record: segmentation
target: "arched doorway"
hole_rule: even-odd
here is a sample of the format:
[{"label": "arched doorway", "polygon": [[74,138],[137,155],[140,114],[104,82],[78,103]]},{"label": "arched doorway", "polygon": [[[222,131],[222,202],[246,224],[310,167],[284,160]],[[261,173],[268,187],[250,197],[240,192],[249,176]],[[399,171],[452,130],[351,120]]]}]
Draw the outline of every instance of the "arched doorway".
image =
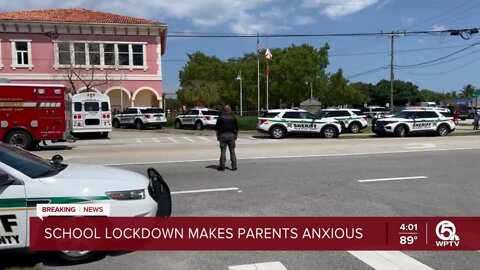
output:
[{"label": "arched doorway", "polygon": [[110,98],[111,105],[112,111],[121,111],[126,108],[131,106],[131,93],[127,89],[118,87],[112,87],[114,88],[107,89],[105,92]]},{"label": "arched doorway", "polygon": [[141,107],[158,107],[162,108],[162,100],[158,93],[153,89],[149,87],[143,87],[138,89],[133,93],[132,100],[134,106]]}]

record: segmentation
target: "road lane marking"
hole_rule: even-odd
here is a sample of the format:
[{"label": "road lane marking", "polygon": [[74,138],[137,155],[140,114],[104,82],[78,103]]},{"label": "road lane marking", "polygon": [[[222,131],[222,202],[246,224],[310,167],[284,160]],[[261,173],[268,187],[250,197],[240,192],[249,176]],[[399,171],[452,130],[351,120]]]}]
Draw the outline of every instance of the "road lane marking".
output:
[{"label": "road lane marking", "polygon": [[185,194],[202,193],[213,192],[232,191],[237,191],[240,189],[237,187],[233,187],[229,188],[225,188],[207,189],[193,190],[179,191],[175,191],[171,192],[172,196],[174,194]]},{"label": "road lane marking", "polygon": [[140,138],[136,138],[135,141],[137,144],[142,144],[143,143],[141,139]]},{"label": "road lane marking", "polygon": [[157,138],[152,138],[153,142],[158,143],[160,143],[160,140]]},{"label": "road lane marking", "polygon": [[407,149],[424,149],[435,148],[436,146],[435,144],[431,143],[409,143],[411,144],[406,144],[404,148]]},{"label": "road lane marking", "polygon": [[424,270],[432,270],[434,269],[399,251],[348,251],[349,253],[375,269],[403,270],[407,269]]},{"label": "road lane marking", "polygon": [[210,142],[210,140],[208,138],[204,137],[198,136],[198,138],[205,141]]},{"label": "road lane marking", "polygon": [[175,139],[171,137],[168,137],[169,140],[174,143],[178,143],[179,142]]},{"label": "road lane marking", "polygon": [[420,179],[425,179],[429,177],[425,176],[411,176],[409,177],[401,177],[385,178],[371,179],[357,180],[357,181],[362,183],[365,182],[372,182],[389,181],[407,180]]},{"label": "road lane marking", "polygon": [[279,262],[267,262],[265,263],[259,263],[243,265],[230,266],[229,265],[228,270],[287,270],[287,269],[284,265]]},{"label": "road lane marking", "polygon": [[[236,158],[239,160],[257,160],[270,159],[274,160],[279,159],[287,159],[310,158],[337,157],[360,156],[376,155],[395,154],[432,152],[455,151],[467,151],[480,150],[480,147],[470,147],[468,148],[462,148],[440,149],[429,149],[407,150],[394,151],[374,152],[341,153],[335,154],[324,154],[302,155],[267,156],[260,156],[246,157]],[[218,159],[209,158],[207,159],[177,160],[157,161],[153,161],[117,163],[99,163],[99,165],[112,166],[135,165],[160,164],[183,163],[201,162],[218,161]]]},{"label": "road lane marking", "polygon": [[194,142],[196,141],[188,137],[181,137],[184,139],[190,142]]}]

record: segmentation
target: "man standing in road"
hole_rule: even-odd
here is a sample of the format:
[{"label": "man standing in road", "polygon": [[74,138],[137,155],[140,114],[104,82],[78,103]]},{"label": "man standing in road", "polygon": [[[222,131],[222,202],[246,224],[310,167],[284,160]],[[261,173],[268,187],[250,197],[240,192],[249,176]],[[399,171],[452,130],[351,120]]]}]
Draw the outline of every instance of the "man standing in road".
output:
[{"label": "man standing in road", "polygon": [[219,165],[217,170],[221,171],[225,171],[226,153],[226,148],[228,145],[230,155],[230,159],[233,171],[237,171],[237,161],[235,151],[237,135],[239,130],[237,120],[235,116],[232,113],[231,107],[228,105],[224,105],[224,113],[219,116],[216,123],[216,129],[217,139],[220,143],[220,147],[221,151]]}]

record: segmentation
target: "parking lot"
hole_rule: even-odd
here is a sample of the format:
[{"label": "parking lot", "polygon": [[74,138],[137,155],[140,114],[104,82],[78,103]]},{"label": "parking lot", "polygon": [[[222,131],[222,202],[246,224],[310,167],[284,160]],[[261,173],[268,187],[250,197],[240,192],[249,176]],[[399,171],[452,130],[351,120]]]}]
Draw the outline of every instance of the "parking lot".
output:
[{"label": "parking lot", "polygon": [[[476,216],[480,214],[477,206],[480,202],[478,175],[478,165],[480,145],[480,136],[327,139],[309,138],[291,138],[275,140],[260,137],[247,133],[240,136],[238,143],[239,169],[235,172],[228,170],[222,173],[216,170],[219,152],[213,131],[169,131],[165,130],[141,132],[133,130],[114,131],[109,140],[87,140],[77,141],[72,148],[55,147],[49,150],[36,151],[40,156],[49,157],[56,153],[62,154],[67,162],[102,164],[144,173],[148,167],[153,167],[160,171],[170,186],[173,194],[173,216]],[[155,269],[225,269],[231,266],[278,262],[287,269],[318,269],[319,264],[324,269],[478,269],[480,258],[478,252],[387,252],[375,251],[353,252],[227,252],[160,252],[147,252],[112,253],[97,261],[72,267],[74,269],[117,269],[121,267]],[[376,181],[385,178],[399,178],[404,180],[394,181]],[[59,268],[45,261],[44,266],[48,268]]]}]

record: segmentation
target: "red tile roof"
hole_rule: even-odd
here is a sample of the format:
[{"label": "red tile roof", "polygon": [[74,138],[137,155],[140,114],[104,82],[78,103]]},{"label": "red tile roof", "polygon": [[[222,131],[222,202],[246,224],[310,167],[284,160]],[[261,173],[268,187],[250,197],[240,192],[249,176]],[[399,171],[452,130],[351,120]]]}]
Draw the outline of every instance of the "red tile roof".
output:
[{"label": "red tile roof", "polygon": [[94,23],[117,24],[136,24],[157,25],[161,24],[156,21],[115,14],[112,13],[95,11],[81,8],[71,8],[69,9],[60,9],[38,10],[25,11],[5,12],[0,12],[0,20],[10,21],[39,21],[52,22],[75,23]]}]

